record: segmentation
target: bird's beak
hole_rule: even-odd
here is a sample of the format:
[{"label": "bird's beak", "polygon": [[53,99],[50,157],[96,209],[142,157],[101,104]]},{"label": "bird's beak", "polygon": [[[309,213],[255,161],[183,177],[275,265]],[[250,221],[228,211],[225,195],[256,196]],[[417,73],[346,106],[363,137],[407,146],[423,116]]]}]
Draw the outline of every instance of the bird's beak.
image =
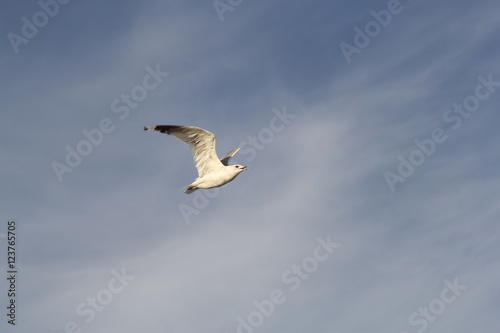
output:
[{"label": "bird's beak", "polygon": [[243,170],[247,170],[248,168],[248,166],[244,166]]}]

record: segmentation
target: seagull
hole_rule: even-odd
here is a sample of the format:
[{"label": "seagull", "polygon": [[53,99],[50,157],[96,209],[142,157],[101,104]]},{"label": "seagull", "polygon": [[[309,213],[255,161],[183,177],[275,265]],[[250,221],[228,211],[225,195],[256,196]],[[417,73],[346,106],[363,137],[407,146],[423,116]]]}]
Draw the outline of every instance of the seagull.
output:
[{"label": "seagull", "polygon": [[214,134],[201,128],[189,126],[167,125],[157,125],[153,126],[145,126],[143,130],[153,130],[170,135],[186,143],[190,146],[194,159],[195,165],[198,171],[198,176],[193,183],[182,188],[187,195],[198,189],[208,189],[222,186],[232,181],[239,174],[248,168],[247,166],[237,165],[228,165],[229,161],[241,148],[235,148],[219,160],[215,149],[216,143],[216,138]]}]

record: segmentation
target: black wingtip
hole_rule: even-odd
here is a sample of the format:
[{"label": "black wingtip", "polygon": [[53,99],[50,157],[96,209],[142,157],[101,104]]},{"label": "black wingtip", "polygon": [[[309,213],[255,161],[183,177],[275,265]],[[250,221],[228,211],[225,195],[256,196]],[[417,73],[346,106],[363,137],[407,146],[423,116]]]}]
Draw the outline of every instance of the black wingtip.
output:
[{"label": "black wingtip", "polygon": [[148,130],[147,129],[146,125],[145,127],[144,125],[144,131]]}]

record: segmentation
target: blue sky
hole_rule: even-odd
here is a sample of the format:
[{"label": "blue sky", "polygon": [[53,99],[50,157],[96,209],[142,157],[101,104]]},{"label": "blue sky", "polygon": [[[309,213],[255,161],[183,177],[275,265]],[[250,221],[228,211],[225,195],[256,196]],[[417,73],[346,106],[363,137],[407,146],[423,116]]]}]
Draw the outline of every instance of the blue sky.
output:
[{"label": "blue sky", "polygon": [[[495,332],[500,303],[498,281],[500,196],[499,163],[500,48],[498,43],[500,8],[496,1],[246,1],[39,1],[5,1],[0,11],[2,37],[0,86],[2,91],[0,133],[2,140],[0,248],[1,276],[7,275],[7,222],[17,221],[16,326],[7,323],[8,284],[6,277],[1,280],[1,332],[343,332],[457,332]],[[163,134],[143,131],[143,125],[172,124],[199,126],[215,133],[220,157],[238,145],[243,148],[233,160],[250,168],[221,189],[184,194],[178,189],[192,182],[197,174],[187,146]]]}]

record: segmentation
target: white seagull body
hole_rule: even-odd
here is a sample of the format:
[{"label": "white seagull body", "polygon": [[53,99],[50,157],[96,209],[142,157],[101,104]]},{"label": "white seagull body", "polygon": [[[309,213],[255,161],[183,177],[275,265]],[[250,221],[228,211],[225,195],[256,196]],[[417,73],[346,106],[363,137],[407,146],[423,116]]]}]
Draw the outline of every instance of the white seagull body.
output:
[{"label": "white seagull body", "polygon": [[234,149],[219,160],[215,149],[216,143],[216,138],[214,134],[201,128],[188,126],[164,125],[158,125],[154,126],[146,126],[143,130],[154,130],[171,135],[189,145],[193,154],[195,165],[198,171],[198,178],[191,184],[183,188],[187,194],[194,192],[197,189],[206,189],[223,186],[233,180],[238,174],[247,169],[247,166],[237,165],[228,165],[229,159],[241,149],[239,148]]}]

